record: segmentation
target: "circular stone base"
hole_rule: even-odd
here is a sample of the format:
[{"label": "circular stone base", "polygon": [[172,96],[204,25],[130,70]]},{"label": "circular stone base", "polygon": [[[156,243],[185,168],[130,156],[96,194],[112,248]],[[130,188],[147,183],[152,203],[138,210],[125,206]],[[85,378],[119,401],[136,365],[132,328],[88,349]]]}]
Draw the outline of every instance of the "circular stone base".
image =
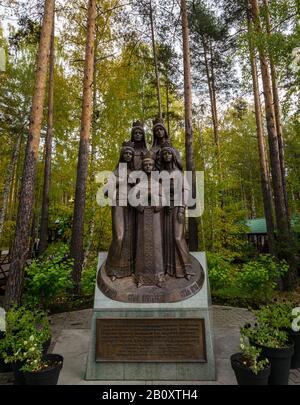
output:
[{"label": "circular stone base", "polygon": [[204,282],[204,271],[200,263],[191,255],[190,257],[194,274],[190,280],[183,278],[177,278],[166,275],[166,279],[164,284],[161,288],[156,286],[143,286],[138,289],[133,276],[113,281],[106,275],[105,262],[98,273],[98,286],[104,295],[116,301],[131,303],[170,303],[182,301],[191,297],[200,291]]}]

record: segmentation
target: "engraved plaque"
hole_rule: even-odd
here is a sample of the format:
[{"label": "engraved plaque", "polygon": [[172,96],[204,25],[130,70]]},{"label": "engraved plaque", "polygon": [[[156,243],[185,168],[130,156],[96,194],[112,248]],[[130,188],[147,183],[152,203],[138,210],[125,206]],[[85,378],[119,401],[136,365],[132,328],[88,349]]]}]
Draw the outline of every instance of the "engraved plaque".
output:
[{"label": "engraved plaque", "polygon": [[97,319],[96,330],[97,328],[96,343],[96,361],[119,362],[206,362],[205,328],[203,319],[193,319],[169,318],[165,319],[115,318],[113,319]]}]

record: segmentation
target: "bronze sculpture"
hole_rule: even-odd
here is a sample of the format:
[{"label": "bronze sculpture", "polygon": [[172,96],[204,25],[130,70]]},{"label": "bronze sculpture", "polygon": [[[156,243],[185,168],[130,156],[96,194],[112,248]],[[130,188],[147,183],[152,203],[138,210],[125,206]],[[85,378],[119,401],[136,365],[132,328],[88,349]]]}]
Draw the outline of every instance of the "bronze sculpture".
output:
[{"label": "bronze sculpture", "polygon": [[161,287],[164,280],[163,248],[162,237],[162,211],[163,207],[155,206],[151,206],[151,197],[152,193],[151,186],[151,174],[155,169],[155,157],[150,151],[147,154],[143,156],[143,169],[147,176],[147,181],[145,185],[146,189],[145,195],[147,199],[141,207],[141,205],[137,207],[137,241],[138,245],[137,249],[139,253],[136,258],[135,267],[135,279],[138,287],[145,286],[153,286],[155,285]]},{"label": "bronze sculpture", "polygon": [[[183,201],[179,205],[175,200],[175,183],[171,180],[169,192],[170,196],[170,203],[166,206],[162,202],[162,197],[165,193],[162,181],[154,175],[168,173],[172,177],[176,175],[183,179],[183,171],[180,154],[171,144],[164,124],[160,121],[154,124],[154,141],[151,150],[147,150],[144,127],[141,121],[133,123],[131,141],[123,144],[119,163],[114,173],[117,179],[117,194],[120,189],[120,184],[125,184],[128,195],[134,186],[130,174],[137,171],[143,174],[145,181],[138,183],[140,192],[144,199],[139,202],[137,206],[131,205],[131,200],[119,195],[117,202],[122,201],[128,203],[126,207],[118,205],[112,208],[113,240],[109,250],[107,259],[98,275],[98,284],[103,293],[113,299],[128,302],[176,302],[187,298],[197,293],[202,287],[204,280],[204,273],[200,264],[189,252],[185,236],[185,216],[186,208]],[[125,163],[128,171],[127,177],[122,179],[118,176],[120,163]],[[158,191],[158,201],[152,199],[154,188]],[[184,182],[180,182],[181,186],[180,192],[184,191]]]},{"label": "bronze sculpture", "polygon": [[[133,272],[133,259],[134,229],[134,215],[133,208],[127,204],[127,195],[123,196],[121,193],[121,183],[126,182],[127,191],[130,186],[128,183],[128,177],[133,169],[134,149],[134,144],[131,142],[124,142],[121,152],[119,162],[114,172],[117,180],[116,189],[116,206],[112,206],[112,227],[113,239],[108,254],[106,265],[107,274],[114,282],[116,278],[130,277]],[[127,177],[125,178],[120,177],[119,168],[120,170],[120,163],[125,163],[127,166]]]},{"label": "bronze sculpture", "polygon": [[[171,180],[170,189],[170,206],[165,208],[164,223],[164,255],[165,269],[166,273],[173,277],[190,279],[194,273],[192,269],[189,252],[185,236],[185,213],[186,209],[184,205],[179,206],[175,206],[174,201],[174,180]],[[181,164],[177,159],[177,155],[175,150],[172,146],[170,141],[166,141],[161,148],[161,171],[165,170],[172,175],[175,172],[182,176],[182,169]]]},{"label": "bronze sculpture", "polygon": [[[160,118],[156,118],[153,122],[153,144],[151,150],[156,156],[156,168],[159,172],[161,169],[161,148],[163,144],[167,141],[169,141],[169,137],[168,132],[163,122]],[[182,164],[180,154],[175,148],[174,151],[175,149],[178,164],[181,168],[182,170]]]},{"label": "bronze sculpture", "polygon": [[147,153],[148,151],[146,143],[144,126],[142,122],[141,121],[137,121],[133,123],[133,125],[131,135],[131,140],[134,144],[134,165],[133,163],[134,170],[139,171],[137,170],[142,170],[142,159],[143,155]]}]

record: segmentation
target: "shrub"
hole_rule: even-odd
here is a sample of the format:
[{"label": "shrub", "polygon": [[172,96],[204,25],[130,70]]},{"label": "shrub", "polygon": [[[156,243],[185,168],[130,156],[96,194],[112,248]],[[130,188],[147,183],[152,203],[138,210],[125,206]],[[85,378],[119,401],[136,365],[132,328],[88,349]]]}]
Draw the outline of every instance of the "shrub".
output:
[{"label": "shrub", "polygon": [[97,270],[97,264],[98,260],[96,257],[91,263],[91,264],[86,267],[83,272],[82,275],[81,283],[82,291],[85,295],[89,296],[94,294],[96,280]]},{"label": "shrub", "polygon": [[68,289],[72,288],[71,274],[73,266],[73,261],[69,258],[67,245],[62,245],[58,247],[56,252],[52,256],[43,255],[41,259],[35,260],[26,268],[25,290],[24,299],[27,305],[37,305],[42,304],[43,307],[46,307],[57,298],[65,294]]},{"label": "shrub", "polygon": [[22,362],[25,370],[26,364],[31,364],[34,368],[42,358],[43,344],[51,338],[51,332],[49,322],[47,315],[44,311],[23,307],[13,308],[6,314],[6,328],[5,337],[0,342],[0,353],[6,363]]},{"label": "shrub", "polygon": [[276,287],[280,277],[288,271],[288,264],[284,261],[278,261],[269,255],[261,255],[258,260],[248,262],[244,264],[241,270],[237,275],[237,281],[240,285],[242,289],[257,298],[263,297],[267,299],[269,298]]},{"label": "shrub", "polygon": [[246,324],[241,330],[241,334],[249,339],[249,341],[257,344],[263,346],[270,348],[278,348],[287,347],[289,339],[287,332],[262,324],[256,325],[252,328],[250,324]]},{"label": "shrub", "polygon": [[277,302],[262,307],[262,308],[255,312],[257,319],[258,323],[261,324],[267,325],[274,328],[281,329],[291,329],[294,318],[293,314],[293,305],[288,302]]},{"label": "shrub", "polygon": [[247,368],[249,369],[256,375],[267,367],[269,363],[269,359],[261,359],[261,355],[262,349],[260,349],[254,346],[250,345],[249,340],[242,333],[240,341],[240,347],[242,351],[243,355],[243,365]]},{"label": "shrub", "polygon": [[211,288],[214,290],[224,287],[232,282],[232,275],[230,262],[227,261],[219,255],[214,253],[209,253],[208,251],[207,255],[208,265],[208,272]]}]

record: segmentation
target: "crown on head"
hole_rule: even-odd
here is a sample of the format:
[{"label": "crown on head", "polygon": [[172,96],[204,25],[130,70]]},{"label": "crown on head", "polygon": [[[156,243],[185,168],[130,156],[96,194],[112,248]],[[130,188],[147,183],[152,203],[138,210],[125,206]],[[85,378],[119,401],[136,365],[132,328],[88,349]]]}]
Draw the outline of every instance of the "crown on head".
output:
[{"label": "crown on head", "polygon": [[133,123],[132,127],[134,128],[138,127],[139,128],[143,128],[144,130],[144,122],[143,122],[139,120],[138,120],[134,122]]},{"label": "crown on head", "polygon": [[161,150],[166,149],[173,149],[173,147],[171,141],[168,139],[167,138],[161,146]]},{"label": "crown on head", "polygon": [[155,154],[151,151],[149,151],[147,152],[143,154],[142,153],[142,157],[143,161],[148,160],[154,161],[155,163]]},{"label": "crown on head", "polygon": [[123,142],[122,146],[123,148],[132,149],[134,150],[135,145],[134,142],[128,141],[124,142]]},{"label": "crown on head", "polygon": [[167,135],[167,129],[163,121],[160,117],[158,117],[153,120],[153,131],[155,131],[158,127],[159,129],[159,127],[164,129]]},{"label": "crown on head", "polygon": [[159,125],[159,124],[164,126],[164,122],[163,121],[160,117],[156,117],[153,121],[153,126]]},{"label": "crown on head", "polygon": [[134,132],[138,129],[140,129],[145,135],[144,123],[142,121],[138,120],[138,121],[133,122],[132,129],[131,133],[134,134]]}]

